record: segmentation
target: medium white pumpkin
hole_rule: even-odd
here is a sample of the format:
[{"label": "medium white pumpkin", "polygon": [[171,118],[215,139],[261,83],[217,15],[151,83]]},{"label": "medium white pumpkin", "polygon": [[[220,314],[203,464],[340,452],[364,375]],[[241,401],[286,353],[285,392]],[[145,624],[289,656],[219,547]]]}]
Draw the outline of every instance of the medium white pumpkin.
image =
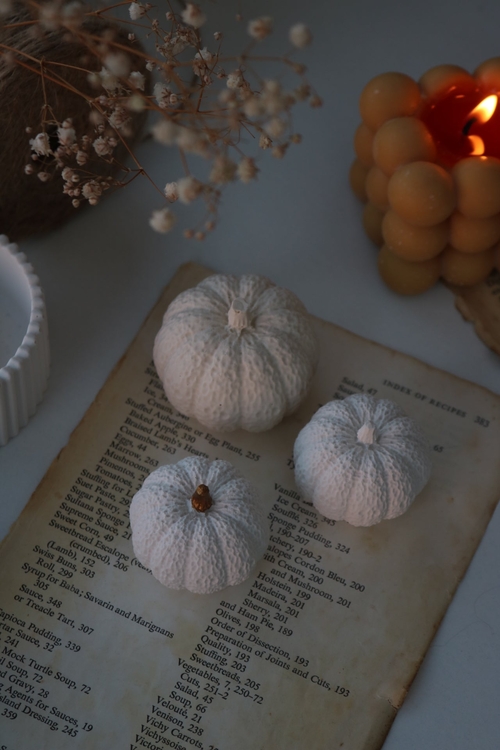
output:
[{"label": "medium white pumpkin", "polygon": [[306,308],[291,291],[278,287],[265,277],[253,275],[212,275],[195,287],[180,294],[167,309],[154,345],[153,358],[168,399],[183,414],[194,417],[211,430],[230,431],[241,428],[253,432],[268,430],[297,408],[309,389],[318,357],[318,346]]},{"label": "medium white pumpkin", "polygon": [[221,460],[211,461],[200,457],[188,457],[172,465],[163,466],[151,473],[133,499],[130,508],[133,548],[137,558],[165,586],[175,589],[186,589],[195,593],[211,593],[232,585],[237,585],[246,579],[267,548],[269,532],[267,520],[254,487],[228,462]]},{"label": "medium white pumpkin", "polygon": [[298,435],[294,448],[295,478],[300,492],[311,501],[319,512],[330,519],[346,521],[355,526],[369,526],[403,514],[428,481],[431,470],[430,450],[420,429],[394,402],[384,399],[378,400],[368,395],[356,394],[341,400],[333,401],[320,408]]}]

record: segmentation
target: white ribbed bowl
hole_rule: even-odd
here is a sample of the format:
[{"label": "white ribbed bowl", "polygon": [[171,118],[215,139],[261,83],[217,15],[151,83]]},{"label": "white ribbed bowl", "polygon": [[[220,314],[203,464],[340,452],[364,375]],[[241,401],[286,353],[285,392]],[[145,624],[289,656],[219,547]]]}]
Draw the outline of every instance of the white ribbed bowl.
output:
[{"label": "white ribbed bowl", "polygon": [[16,435],[34,413],[43,396],[49,373],[49,350],[47,316],[42,292],[38,279],[23,253],[19,252],[16,245],[10,244],[6,235],[0,235],[0,365],[4,365],[0,370],[0,447]]}]

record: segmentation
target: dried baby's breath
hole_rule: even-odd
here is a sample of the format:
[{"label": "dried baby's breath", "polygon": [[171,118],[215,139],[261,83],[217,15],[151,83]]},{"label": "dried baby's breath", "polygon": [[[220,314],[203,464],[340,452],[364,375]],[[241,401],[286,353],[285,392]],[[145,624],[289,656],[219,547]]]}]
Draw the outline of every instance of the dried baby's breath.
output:
[{"label": "dried baby's breath", "polygon": [[[162,201],[204,205],[205,215],[196,227],[184,231],[184,236],[201,239],[216,226],[222,188],[235,180],[246,184],[258,178],[257,156],[267,149],[277,159],[284,158],[290,143],[300,143],[302,137],[292,131],[292,111],[298,102],[308,102],[314,108],[323,103],[305,77],[305,67],[290,55],[260,57],[254,50],[273,33],[273,19],[265,15],[246,22],[251,40],[238,56],[223,56],[221,31],[203,35],[208,16],[202,6],[188,2],[178,13],[170,3],[155,5],[137,1],[120,3],[127,13],[126,32],[120,37],[110,28],[98,33],[89,31],[85,22],[97,18],[112,20],[116,4],[96,11],[77,2],[46,0],[38,4],[23,0],[33,13],[33,34],[64,30],[66,39],[82,43],[88,52],[77,62],[91,88],[81,92],[89,109],[87,128],[73,123],[70,111],[62,122],[55,120],[49,101],[44,104],[40,123],[27,123],[27,155],[24,173],[35,175],[43,182],[56,178],[62,180],[62,190],[76,208],[86,202],[95,206],[109,189],[122,186],[146,172],[128,145],[134,116],[147,110],[152,113],[153,123],[150,130],[156,143],[178,150],[185,172],[184,176],[170,175],[166,165],[165,188],[155,186]],[[148,224],[157,232],[169,232],[177,220],[172,210],[166,205],[153,211]],[[297,23],[288,32],[293,47],[301,49],[310,44],[313,35],[303,23]],[[119,144],[126,148],[135,163],[133,167],[119,164],[116,155]],[[282,69],[270,80],[259,74],[258,67],[271,62]],[[98,162],[103,160],[117,171],[115,177],[99,177]],[[53,72],[49,61],[31,61],[42,77]],[[0,0],[0,20],[10,12],[11,0]],[[11,50],[0,50],[0,54],[13,65],[18,61]],[[57,74],[64,89],[64,65],[58,65]],[[152,91],[148,91],[148,74],[153,73]],[[201,165],[205,179],[195,176]]]},{"label": "dried baby's breath", "polygon": [[175,214],[168,208],[163,208],[158,210],[153,211],[149,221],[150,226],[156,231],[160,233],[167,233],[172,229],[176,222]]},{"label": "dried baby's breath", "polygon": [[312,35],[310,31],[306,25],[302,23],[299,23],[291,27],[289,34],[290,41],[296,48],[302,49],[309,45],[312,41]]}]

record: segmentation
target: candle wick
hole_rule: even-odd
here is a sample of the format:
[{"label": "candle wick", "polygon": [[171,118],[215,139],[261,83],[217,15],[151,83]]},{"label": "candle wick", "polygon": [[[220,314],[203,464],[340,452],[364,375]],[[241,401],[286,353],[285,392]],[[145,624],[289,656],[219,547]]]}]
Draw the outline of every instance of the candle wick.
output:
[{"label": "candle wick", "polygon": [[476,121],[476,118],[473,117],[467,121],[462,131],[463,135],[467,136],[472,126]]}]

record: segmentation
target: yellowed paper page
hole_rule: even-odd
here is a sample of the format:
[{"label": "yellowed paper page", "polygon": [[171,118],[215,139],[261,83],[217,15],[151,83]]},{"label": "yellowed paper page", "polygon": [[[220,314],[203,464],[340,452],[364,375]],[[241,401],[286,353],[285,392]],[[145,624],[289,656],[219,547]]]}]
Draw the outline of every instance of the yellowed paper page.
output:
[{"label": "yellowed paper page", "polygon": [[449,286],[455,295],[455,305],[465,319],[473,323],[477,334],[487,346],[500,355],[500,272],[495,272],[484,282],[475,286],[462,288]]},{"label": "yellowed paper page", "polygon": [[[430,642],[484,532],[500,494],[500,397],[317,319],[315,323],[321,346],[321,360],[310,396],[298,412],[267,434],[211,434],[194,420],[180,415],[166,400],[151,361],[152,344],[168,302],[182,290],[199,282],[209,271],[190,264],[182,267],[47,475],[0,549],[0,746],[5,750],[141,750],[235,750],[286,750],[290,748],[368,750],[380,748]],[[271,538],[265,558],[245,583],[209,596],[166,590],[134,558],[127,515],[131,499],[151,469],[190,455],[231,460],[259,486],[269,519]],[[295,436],[321,403],[359,391],[393,399],[420,422],[433,448],[434,467],[430,484],[403,517],[365,529],[326,520],[299,496],[294,484],[292,454]]]}]

